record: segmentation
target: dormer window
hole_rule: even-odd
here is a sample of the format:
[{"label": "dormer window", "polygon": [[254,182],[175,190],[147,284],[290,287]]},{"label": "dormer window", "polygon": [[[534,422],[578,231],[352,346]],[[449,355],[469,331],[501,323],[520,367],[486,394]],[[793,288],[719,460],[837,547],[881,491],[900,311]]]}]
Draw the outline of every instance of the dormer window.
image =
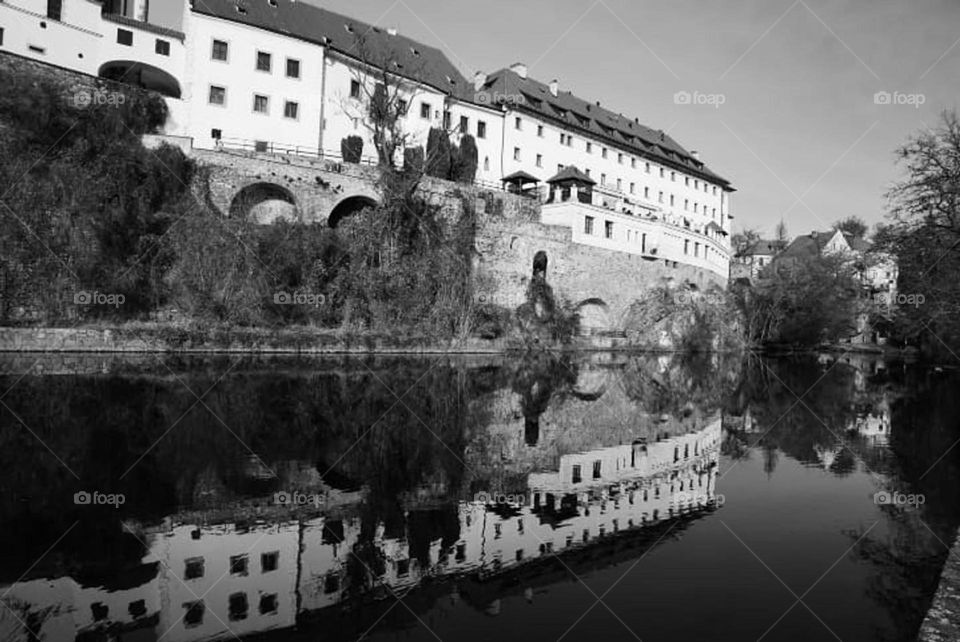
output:
[{"label": "dormer window", "polygon": [[347,33],[354,33],[354,29],[352,25],[353,24],[348,23],[344,25],[344,28]]},{"label": "dormer window", "polygon": [[413,47],[412,46],[410,50],[413,55],[419,57],[421,54],[419,50]]}]

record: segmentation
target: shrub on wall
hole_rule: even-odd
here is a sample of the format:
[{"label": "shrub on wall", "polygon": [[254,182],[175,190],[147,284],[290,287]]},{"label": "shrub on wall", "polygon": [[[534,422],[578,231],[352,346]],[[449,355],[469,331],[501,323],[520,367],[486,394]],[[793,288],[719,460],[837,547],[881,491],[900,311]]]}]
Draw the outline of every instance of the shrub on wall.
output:
[{"label": "shrub on wall", "polygon": [[473,183],[475,179],[479,163],[479,155],[475,140],[471,135],[464,135],[461,140],[457,156],[457,161],[455,171],[455,175],[450,178],[463,183]]}]

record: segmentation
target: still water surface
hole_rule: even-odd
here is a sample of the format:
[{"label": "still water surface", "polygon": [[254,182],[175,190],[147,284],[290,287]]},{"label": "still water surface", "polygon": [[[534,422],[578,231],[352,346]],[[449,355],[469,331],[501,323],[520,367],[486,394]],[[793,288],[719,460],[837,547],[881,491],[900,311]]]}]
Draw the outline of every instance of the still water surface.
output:
[{"label": "still water surface", "polygon": [[958,373],[864,359],[725,360],[717,357],[592,355],[505,359],[138,359],[5,359],[0,393],[0,640],[167,640],[546,640],[914,640],[960,520],[960,426]]}]

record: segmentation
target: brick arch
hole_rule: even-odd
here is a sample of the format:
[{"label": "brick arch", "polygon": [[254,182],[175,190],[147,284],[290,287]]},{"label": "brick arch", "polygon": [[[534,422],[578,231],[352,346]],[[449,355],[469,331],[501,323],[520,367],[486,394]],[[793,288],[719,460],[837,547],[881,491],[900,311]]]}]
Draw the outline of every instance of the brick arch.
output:
[{"label": "brick arch", "polygon": [[590,298],[580,302],[575,308],[580,316],[580,330],[582,335],[589,335],[612,330],[614,329],[613,318],[614,315],[609,306],[605,301],[599,298]]},{"label": "brick arch", "polygon": [[292,191],[286,187],[270,181],[256,181],[248,184],[240,189],[232,196],[228,210],[228,214],[231,218],[246,219],[254,215],[258,223],[270,224],[279,218],[288,218],[294,220],[300,220],[300,211],[297,199]]},{"label": "brick arch", "polygon": [[359,193],[342,198],[332,209],[327,216],[327,220],[330,227],[335,228],[339,225],[342,220],[357,213],[362,210],[369,207],[377,207],[379,204],[379,198],[367,193]]}]

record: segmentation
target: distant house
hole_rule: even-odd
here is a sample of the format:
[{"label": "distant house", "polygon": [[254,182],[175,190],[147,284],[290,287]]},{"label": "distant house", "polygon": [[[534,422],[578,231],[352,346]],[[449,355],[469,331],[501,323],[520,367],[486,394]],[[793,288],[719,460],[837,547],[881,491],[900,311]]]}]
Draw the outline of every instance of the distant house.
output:
[{"label": "distant house", "polygon": [[857,320],[858,335],[851,339],[851,343],[873,343],[882,344],[886,341],[869,323],[870,313],[890,314],[897,298],[898,265],[891,255],[873,250],[872,244],[867,240],[834,228],[826,232],[816,232],[798,237],[775,259],[775,264],[787,267],[816,256],[844,256],[854,263],[862,288],[862,296],[866,303],[865,311]]},{"label": "distant house", "polygon": [[734,258],[731,264],[731,273],[730,278],[731,282],[744,279],[751,282],[755,281],[762,270],[772,264],[776,256],[786,248],[788,242],[777,240],[766,240],[760,239],[736,251]]}]

